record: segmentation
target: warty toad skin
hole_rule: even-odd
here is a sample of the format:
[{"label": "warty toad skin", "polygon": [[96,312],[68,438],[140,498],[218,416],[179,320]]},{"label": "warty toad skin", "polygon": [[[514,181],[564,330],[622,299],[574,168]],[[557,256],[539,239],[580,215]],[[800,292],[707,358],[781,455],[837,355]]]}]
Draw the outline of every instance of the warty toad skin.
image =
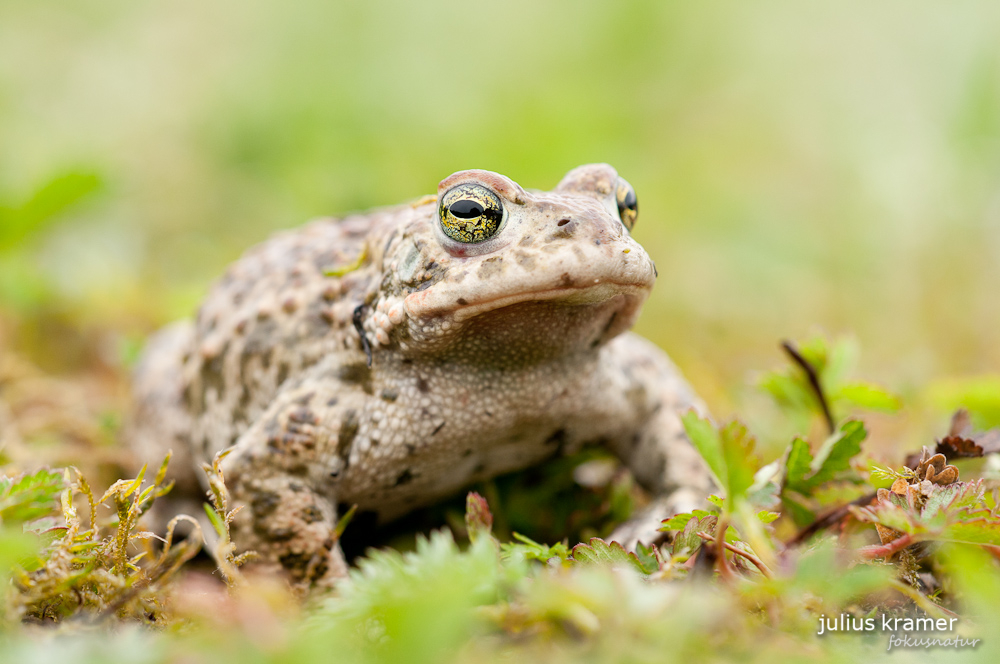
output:
[{"label": "warty toad skin", "polygon": [[[655,264],[630,234],[638,213],[634,189],[609,165],[595,164],[572,169],[552,192],[527,191],[503,175],[481,170],[460,171],[441,181],[437,194],[409,204],[339,219],[323,219],[278,235],[245,253],[214,285],[193,322],[172,325],[152,339],[136,372],[132,443],[142,459],[155,463],[172,447],[175,467],[193,468],[232,446],[222,465],[233,497],[244,506],[233,526],[234,543],[259,554],[256,564],[282,571],[301,586],[326,583],[344,574],[345,562],[334,535],[337,504],[355,504],[386,522],[459,491],[469,484],[600,443],[624,460],[642,486],[667,499],[666,510],[695,503],[711,488],[707,474],[685,436],[677,414],[701,405],[664,352],[629,331],[656,279]],[[178,475],[179,489],[196,490],[193,473]]]}]

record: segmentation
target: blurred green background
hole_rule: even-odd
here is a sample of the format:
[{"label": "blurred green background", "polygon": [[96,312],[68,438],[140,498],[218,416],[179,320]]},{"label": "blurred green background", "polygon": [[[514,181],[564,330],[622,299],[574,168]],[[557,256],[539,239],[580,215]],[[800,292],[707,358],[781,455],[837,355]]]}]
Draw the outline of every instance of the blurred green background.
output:
[{"label": "blurred green background", "polygon": [[0,315],[4,345],[54,374],[120,371],[151,329],[193,311],[212,279],[250,244],[311,217],[400,202],[433,192],[441,177],[474,166],[499,171],[530,188],[551,188],[568,169],[585,162],[610,161],[637,188],[641,210],[636,235],[657,262],[660,278],[638,328],[673,354],[717,414],[728,415],[749,372],[779,362],[778,341],[815,330],[855,334],[864,350],[862,372],[898,387],[935,378],[1000,372],[1000,28],[1000,4],[992,2],[601,2],[321,2],[90,0],[0,0]]}]

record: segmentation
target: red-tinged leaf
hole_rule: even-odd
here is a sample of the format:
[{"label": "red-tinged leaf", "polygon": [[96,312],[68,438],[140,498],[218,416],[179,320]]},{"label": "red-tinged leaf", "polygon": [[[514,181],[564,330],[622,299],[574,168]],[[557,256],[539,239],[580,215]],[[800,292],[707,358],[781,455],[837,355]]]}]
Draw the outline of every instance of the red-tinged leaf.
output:
[{"label": "red-tinged leaf", "polygon": [[688,513],[680,513],[662,521],[659,531],[666,532],[676,530],[683,530],[688,522],[693,519],[696,521],[701,518],[712,515],[714,513],[703,510],[696,509]]},{"label": "red-tinged leaf", "polygon": [[467,494],[465,521],[470,540],[474,542],[481,536],[489,536],[491,532],[493,523],[493,516],[485,498],[476,492],[471,492]]}]

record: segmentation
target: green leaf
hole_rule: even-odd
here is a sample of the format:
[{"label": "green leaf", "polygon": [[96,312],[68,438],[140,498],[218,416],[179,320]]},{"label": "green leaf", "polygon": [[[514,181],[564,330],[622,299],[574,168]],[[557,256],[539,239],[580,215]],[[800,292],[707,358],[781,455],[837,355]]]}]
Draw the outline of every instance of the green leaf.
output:
[{"label": "green leaf", "polygon": [[792,497],[799,495],[788,492],[783,492],[781,500],[784,508],[783,511],[791,517],[796,526],[800,527],[805,527],[815,521],[816,516],[813,510],[808,507],[797,497]]},{"label": "green leaf", "polygon": [[558,543],[552,546],[541,544],[515,531],[511,536],[518,542],[501,544],[501,554],[506,560],[521,554],[527,560],[536,560],[542,562],[547,562],[553,558],[557,558],[564,561],[570,557],[570,552],[565,543]]},{"label": "green leaf", "polygon": [[66,486],[62,473],[45,469],[41,469],[32,474],[25,474],[15,477],[0,477],[0,523],[24,523],[56,512],[59,507],[59,496]]},{"label": "green leaf", "polygon": [[662,521],[659,531],[664,532],[675,530],[683,530],[687,523],[692,519],[696,520],[708,516],[714,516],[713,512],[696,509],[689,513],[683,513],[677,514],[667,519]]},{"label": "green leaf", "polygon": [[898,411],[901,407],[901,399],[879,386],[864,382],[852,382],[839,387],[831,397],[832,400],[846,402],[860,408],[891,413]]},{"label": "green leaf", "polygon": [[0,207],[0,251],[9,250],[34,234],[40,232],[64,212],[101,188],[102,184],[100,177],[93,172],[69,172],[54,177],[42,186],[22,205],[13,207]]},{"label": "green leaf", "polygon": [[646,545],[640,542],[636,545],[636,555],[644,570],[649,574],[659,571],[663,563],[657,546],[653,545]]},{"label": "green leaf", "polygon": [[868,436],[861,421],[848,421],[842,425],[838,433],[827,439],[814,458],[810,453],[808,443],[800,438],[796,438],[791,444],[786,463],[785,488],[800,493],[804,496],[811,495],[814,489],[846,472],[851,470],[850,460],[861,452],[861,442]]},{"label": "green leaf", "polygon": [[211,505],[207,503],[203,503],[204,509],[213,527],[221,538],[226,538],[226,528],[222,518]]},{"label": "green leaf", "polygon": [[727,470],[722,449],[722,443],[718,431],[709,421],[698,416],[696,412],[692,410],[684,414],[681,419],[688,437],[707,465],[717,484],[724,489],[728,484],[724,481],[727,476]]},{"label": "green leaf", "polygon": [[786,463],[786,477],[785,486],[793,490],[800,491],[805,488],[806,484],[805,478],[811,471],[813,459],[808,442],[798,437],[792,441]]},{"label": "green leaf", "polygon": [[709,515],[698,519],[692,518],[685,525],[682,531],[675,536],[672,546],[672,552],[673,556],[692,555],[703,545],[703,539],[696,533],[703,532],[713,536],[719,519],[716,515]]},{"label": "green leaf", "polygon": [[934,535],[934,539],[959,543],[1000,546],[1000,520],[984,517],[950,524]]},{"label": "green leaf", "polygon": [[744,499],[746,491],[753,485],[755,472],[759,466],[759,462],[752,454],[755,442],[744,425],[734,420],[724,427],[720,432],[727,473],[727,482],[725,486],[727,493],[727,497],[731,503]]},{"label": "green leaf", "polygon": [[816,455],[811,465],[814,474],[809,479],[810,486],[816,486],[832,479],[839,473],[850,470],[850,460],[861,452],[861,443],[868,435],[861,421],[848,421],[841,426],[839,433],[827,439]]},{"label": "green leaf", "polygon": [[735,420],[718,430],[707,420],[701,418],[692,410],[682,416],[682,421],[690,439],[705,461],[719,486],[723,489],[730,505],[745,499],[745,492],[753,484],[755,471],[759,464],[756,458],[752,455],[754,440],[749,434],[745,426]]},{"label": "green leaf", "polygon": [[578,544],[572,548],[572,556],[575,561],[582,564],[591,564],[628,567],[646,575],[650,573],[643,566],[636,554],[627,551],[617,542],[606,542],[599,538],[591,538],[588,544]]}]

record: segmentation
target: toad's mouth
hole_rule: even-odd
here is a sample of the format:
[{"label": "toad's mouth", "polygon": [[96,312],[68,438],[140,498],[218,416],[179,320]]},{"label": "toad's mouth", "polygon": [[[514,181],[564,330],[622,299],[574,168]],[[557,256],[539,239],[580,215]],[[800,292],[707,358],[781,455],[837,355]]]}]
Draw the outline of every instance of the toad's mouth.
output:
[{"label": "toad's mouth", "polygon": [[451,306],[435,306],[421,296],[424,292],[412,294],[405,299],[406,310],[410,317],[418,318],[440,316],[449,316],[455,323],[461,323],[484,314],[526,303],[545,302],[569,306],[579,306],[596,305],[615,299],[622,303],[623,308],[638,311],[649,292],[648,284],[625,283],[595,280],[596,282],[582,286],[562,286],[546,289],[528,290],[475,300],[468,298],[457,298]]},{"label": "toad's mouth", "polygon": [[580,306],[600,304],[620,295],[627,301],[637,299],[639,305],[645,298],[647,290],[634,285],[617,284],[610,282],[603,282],[582,287],[568,288],[563,287],[543,290],[529,291],[507,295],[469,304],[453,311],[453,319],[458,323],[485,313],[515,305],[531,302],[555,302],[569,306]]}]

